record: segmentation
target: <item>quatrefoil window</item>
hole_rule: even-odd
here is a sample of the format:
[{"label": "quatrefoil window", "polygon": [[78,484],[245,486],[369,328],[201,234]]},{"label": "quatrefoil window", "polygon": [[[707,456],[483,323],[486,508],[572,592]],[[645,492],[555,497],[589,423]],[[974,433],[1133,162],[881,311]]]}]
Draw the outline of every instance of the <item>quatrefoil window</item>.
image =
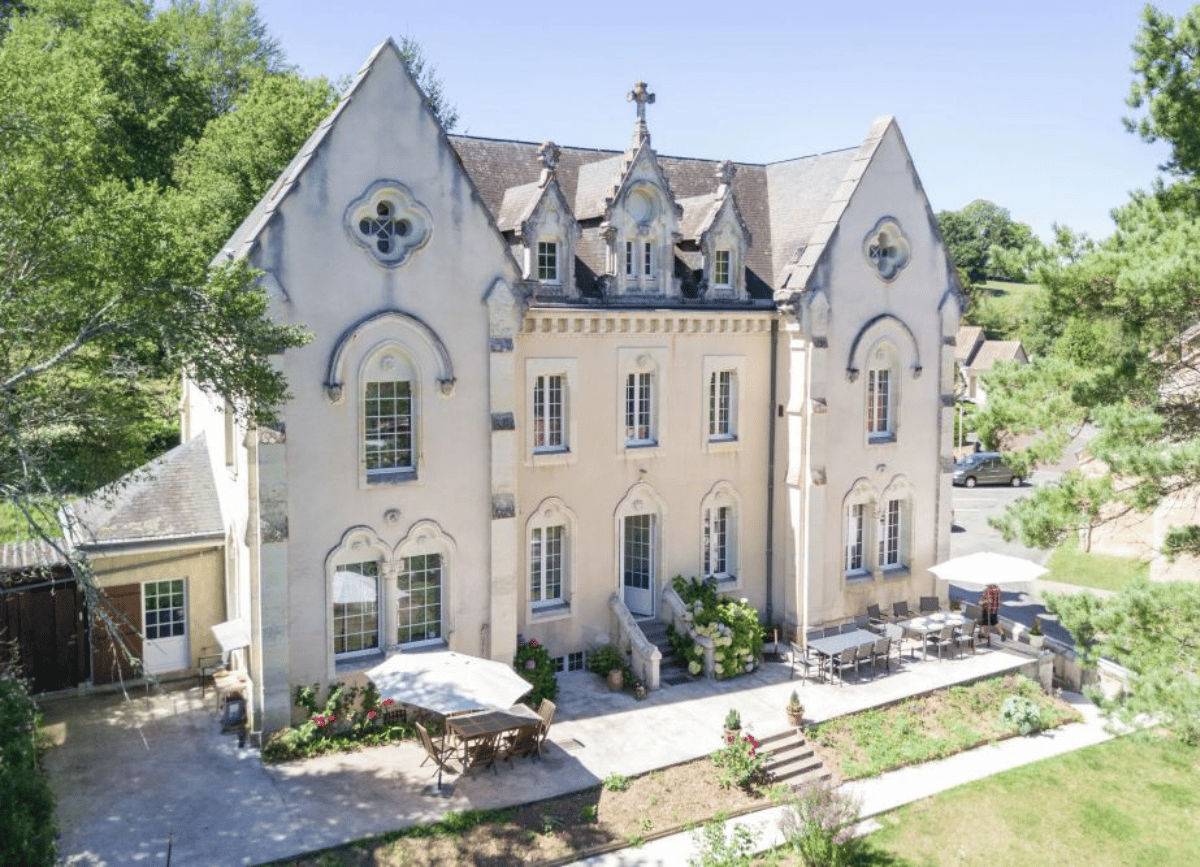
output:
[{"label": "quatrefoil window", "polygon": [[899,225],[893,218],[883,217],[867,236],[863,245],[863,252],[867,262],[879,275],[885,281],[892,281],[911,259],[911,247]]},{"label": "quatrefoil window", "polygon": [[394,181],[381,181],[374,184],[358,199],[348,207],[345,217],[346,229],[351,238],[383,264],[392,267],[404,264],[411,255],[426,244],[431,232],[431,222],[429,213],[402,184]]}]

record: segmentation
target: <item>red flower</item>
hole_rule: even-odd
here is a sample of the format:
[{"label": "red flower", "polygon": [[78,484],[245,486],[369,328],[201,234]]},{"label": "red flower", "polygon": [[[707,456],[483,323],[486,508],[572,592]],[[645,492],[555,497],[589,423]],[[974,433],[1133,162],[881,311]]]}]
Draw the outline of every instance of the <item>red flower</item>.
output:
[{"label": "red flower", "polygon": [[324,721],[324,717],[320,715],[314,715],[312,718],[315,723],[322,724]]},{"label": "red flower", "polygon": [[538,647],[539,645],[536,639],[530,639],[528,646],[532,648]]},{"label": "red flower", "polygon": [[383,705],[388,706],[392,705],[395,701],[389,698],[382,701]]},{"label": "red flower", "polygon": [[328,722],[332,722],[336,719],[335,715],[329,715],[327,719]]},{"label": "red flower", "polygon": [[325,722],[326,721],[322,718],[317,718],[316,720],[316,724],[320,727],[324,726]]}]

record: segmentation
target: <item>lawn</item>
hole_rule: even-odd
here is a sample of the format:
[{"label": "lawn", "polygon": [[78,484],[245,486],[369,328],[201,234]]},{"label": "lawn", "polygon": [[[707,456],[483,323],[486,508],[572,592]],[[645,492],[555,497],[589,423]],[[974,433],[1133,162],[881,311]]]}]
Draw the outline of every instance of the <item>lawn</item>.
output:
[{"label": "lawn", "polygon": [[1148,577],[1149,563],[1138,559],[1084,552],[1079,550],[1077,540],[1071,535],[1053,552],[1047,565],[1050,571],[1047,580],[1112,591],[1118,591],[1129,581],[1135,577]]},{"label": "lawn", "polygon": [[1025,320],[1029,317],[1031,305],[1040,287],[1036,284],[1007,283],[990,281],[979,285],[974,298],[971,320],[983,327],[991,339],[1019,339],[1019,331]]},{"label": "lawn", "polygon": [[1063,867],[1192,867],[1200,862],[1200,749],[1188,748],[1173,740],[1143,734],[1117,739],[990,777],[915,803],[880,818],[883,828],[868,840],[875,855],[862,860],[864,864],[957,865],[964,867],[1024,867],[1034,863]]}]

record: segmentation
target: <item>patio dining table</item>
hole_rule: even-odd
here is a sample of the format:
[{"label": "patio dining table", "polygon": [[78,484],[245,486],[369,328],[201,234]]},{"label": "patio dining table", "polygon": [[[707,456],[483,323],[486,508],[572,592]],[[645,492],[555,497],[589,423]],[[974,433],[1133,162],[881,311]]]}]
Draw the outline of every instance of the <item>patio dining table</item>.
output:
[{"label": "patio dining table", "polygon": [[952,626],[956,627],[964,625],[968,620],[962,613],[950,611],[951,612],[937,612],[907,620],[901,621],[897,624],[907,633],[912,633],[920,636],[923,652],[923,658],[928,659],[928,649],[927,638],[929,634],[940,630],[947,626]]},{"label": "patio dining table", "polygon": [[873,643],[881,637],[877,634],[863,629],[857,629],[852,631],[824,637],[807,640],[807,646],[817,652],[821,659],[819,669],[822,681],[824,678],[824,661],[836,654],[854,647],[869,643]]},{"label": "patio dining table", "polygon": [[[494,748],[502,735],[528,725],[542,722],[540,717],[536,712],[521,703],[506,710],[486,710],[449,716],[446,720],[447,729],[456,737],[461,746],[461,758],[465,771],[473,764],[470,760],[473,755],[490,755],[489,765],[497,757]],[[480,745],[494,749],[479,750]]]}]

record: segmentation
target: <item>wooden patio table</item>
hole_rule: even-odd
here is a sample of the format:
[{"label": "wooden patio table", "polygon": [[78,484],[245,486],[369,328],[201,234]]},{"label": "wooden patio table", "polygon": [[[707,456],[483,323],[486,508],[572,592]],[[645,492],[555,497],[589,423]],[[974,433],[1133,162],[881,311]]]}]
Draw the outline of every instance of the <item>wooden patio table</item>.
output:
[{"label": "wooden patio table", "polygon": [[518,704],[507,710],[489,710],[466,713],[447,717],[446,722],[447,729],[457,738],[462,747],[461,756],[465,772],[471,765],[470,756],[478,751],[482,755],[491,755],[488,764],[492,764],[497,756],[495,750],[478,750],[481,745],[495,745],[502,735],[531,723],[540,723],[541,719],[537,713],[524,705]]}]

